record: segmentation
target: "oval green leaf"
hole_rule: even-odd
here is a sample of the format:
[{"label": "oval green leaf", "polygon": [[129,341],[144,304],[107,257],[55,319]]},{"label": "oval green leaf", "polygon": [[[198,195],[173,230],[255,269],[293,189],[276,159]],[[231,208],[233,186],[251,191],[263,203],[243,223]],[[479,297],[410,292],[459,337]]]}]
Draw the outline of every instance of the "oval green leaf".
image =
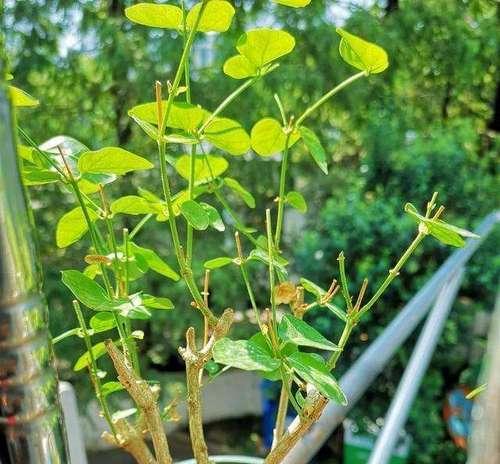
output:
[{"label": "oval green leaf", "polygon": [[[88,229],[88,226],[86,218],[82,211],[81,207],[77,207],[62,216],[57,223],[56,232],[56,243],[59,248],[64,248],[76,242],[85,235]],[[89,209],[88,210],[89,219],[93,222],[100,218],[93,210]]]},{"label": "oval green leaf", "polygon": [[250,208],[255,208],[256,202],[254,196],[247,190],[235,179],[228,177],[224,178],[224,184],[236,193],[246,204]]},{"label": "oval green leaf", "polygon": [[258,345],[248,340],[242,340],[234,341],[227,338],[223,338],[215,343],[213,350],[213,357],[215,362],[240,369],[251,371],[257,370],[258,371],[271,372],[280,367],[280,361],[271,357]]},{"label": "oval green leaf", "polygon": [[314,328],[302,320],[286,313],[281,320],[278,326],[278,334],[282,340],[300,346],[306,346],[331,351],[339,351],[338,346],[328,340]]},{"label": "oval green leaf", "polygon": [[[194,178],[196,183],[199,184],[209,182],[218,177],[228,169],[229,165],[227,161],[222,157],[209,155],[196,155],[195,164],[195,173]],[[176,171],[185,179],[189,181],[190,173],[191,155],[183,155],[176,161],[175,167]]]},{"label": "oval green leaf", "polygon": [[306,127],[301,126],[299,130],[305,145],[306,145],[308,151],[318,166],[323,172],[324,174],[328,174],[328,169],[326,159],[326,153],[319,139],[314,132]]},{"label": "oval green leaf", "polygon": [[290,191],[286,196],[287,201],[292,207],[296,209],[302,213],[306,213],[307,211],[307,204],[303,196],[299,192],[295,191]]},{"label": "oval green leaf", "polygon": [[178,29],[182,27],[183,21],[183,15],[182,11],[179,7],[171,5],[162,5],[150,3],[139,3],[125,9],[125,16],[131,21],[138,24],[150,27],[172,29]]},{"label": "oval green leaf", "polygon": [[242,126],[238,122],[228,118],[220,118],[216,117],[208,126],[204,132],[204,138],[218,148],[227,152],[234,156],[242,155],[248,152],[250,148],[250,137]]},{"label": "oval green leaf", "polygon": [[388,56],[386,52],[382,47],[362,39],[346,31],[341,28],[337,28],[336,31],[342,38],[340,42],[339,49],[340,55],[347,63],[360,70],[370,74],[382,73],[389,65]]},{"label": "oval green leaf", "polygon": [[66,271],[62,271],[62,281],[66,287],[70,290],[77,300],[89,308],[97,310],[106,307],[110,304],[110,299],[107,295],[105,290],[96,282],[77,270],[68,270]]},{"label": "oval green leaf", "polygon": [[251,64],[257,68],[261,68],[265,65],[291,52],[295,46],[295,40],[292,35],[282,30],[263,28],[259,28],[247,32],[241,35],[237,42],[236,48],[240,54],[246,57]]},{"label": "oval green leaf", "polygon": [[250,62],[245,56],[241,55],[235,55],[226,60],[223,67],[223,72],[230,77],[237,79],[244,79],[250,77],[257,76],[259,71],[257,67]]},{"label": "oval green leaf", "polygon": [[186,200],[180,207],[181,213],[192,227],[197,230],[205,230],[209,225],[209,218],[207,213],[203,207],[198,203],[193,200]]},{"label": "oval green leaf", "polygon": [[78,160],[78,168],[81,173],[97,173],[123,175],[129,172],[137,170],[151,169],[154,165],[144,158],[121,148],[117,147],[106,147],[99,150],[86,152],[82,154]]},{"label": "oval green leaf", "polygon": [[309,383],[315,386],[319,392],[328,398],[333,400],[342,405],[347,405],[347,398],[334,378],[330,373],[328,368],[325,363],[319,360],[317,356],[309,353],[305,353],[295,352],[286,358],[290,365],[299,376]]},{"label": "oval green leaf", "polygon": [[[228,30],[231,25],[235,12],[234,7],[229,2],[222,0],[212,0],[207,3],[197,27],[197,31],[204,32],[224,32]],[[202,1],[193,6],[187,15],[186,20],[186,25],[188,29],[192,29],[198,17],[202,5]]]},{"label": "oval green leaf", "polygon": [[207,269],[211,270],[223,267],[232,263],[233,263],[233,258],[229,257],[219,257],[206,261],[203,266]]},{"label": "oval green leaf", "polygon": [[[277,120],[273,118],[264,118],[257,122],[253,127],[251,131],[251,145],[253,150],[261,156],[271,156],[283,151],[285,149],[287,137],[283,128]],[[296,132],[290,135],[289,146],[290,148],[300,138],[300,134]]]}]

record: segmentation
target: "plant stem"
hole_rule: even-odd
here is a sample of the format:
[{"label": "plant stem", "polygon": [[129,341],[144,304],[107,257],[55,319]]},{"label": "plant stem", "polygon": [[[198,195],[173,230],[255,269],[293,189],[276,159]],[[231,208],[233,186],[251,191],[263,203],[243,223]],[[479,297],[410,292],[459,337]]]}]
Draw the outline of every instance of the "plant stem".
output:
[{"label": "plant stem", "polygon": [[114,437],[116,437],[116,431],[113,423],[111,414],[105,397],[102,391],[102,385],[98,375],[98,370],[96,361],[92,350],[92,346],[86,323],[78,301],[74,300],[73,305],[83,336],[87,350],[88,355],[90,362],[89,371],[95,391],[97,399],[103,412],[103,415],[111,430]]},{"label": "plant stem", "polygon": [[133,240],[133,239],[142,228],[149,220],[153,215],[152,213],[145,215],[144,217],[134,228],[130,233],[129,236],[129,240]]},{"label": "plant stem", "polygon": [[235,224],[235,228],[245,236],[251,243],[258,247],[258,241],[253,237],[251,233],[246,232],[247,227],[243,224],[234,211],[229,205],[225,199],[221,194],[218,189],[214,189],[214,193],[217,199],[226,210],[233,220]]},{"label": "plant stem", "polygon": [[352,331],[355,326],[354,322],[349,316],[344,326],[344,328],[338,343],[339,350],[332,353],[332,354],[328,360],[327,365],[331,371],[335,368],[337,362],[345,347]]},{"label": "plant stem", "polygon": [[197,132],[202,135],[205,130],[222,111],[235,99],[243,92],[248,88],[252,86],[260,77],[254,77],[247,80],[239,87],[223,100],[215,110],[211,114],[208,118],[203,124]]},{"label": "plant stem", "polygon": [[279,251],[279,246],[281,237],[284,214],[285,194],[286,178],[288,166],[289,145],[290,141],[291,133],[289,130],[287,133],[281,166],[280,181],[279,187],[278,206],[278,210],[276,227],[275,238],[275,246]]},{"label": "plant stem", "polygon": [[318,100],[314,104],[307,108],[297,120],[294,127],[299,127],[305,119],[311,115],[312,113],[329,99],[341,90],[353,82],[362,77],[368,75],[364,70],[352,76],[345,80],[325,94]]},{"label": "plant stem", "polygon": [[289,398],[288,391],[291,385],[286,385],[287,379],[283,378],[282,383],[277,414],[274,433],[273,447],[277,444],[283,435],[285,430],[286,421],[286,417],[288,409],[288,404]]},{"label": "plant stem", "polygon": [[202,0],[202,3],[199,12],[186,41],[185,42],[180,60],[169,94],[164,115],[160,115],[161,121],[159,128],[159,140],[161,140],[165,132],[166,127],[171,108],[179,87],[180,82],[185,71],[185,64],[189,57],[198,26],[208,2],[208,0]]},{"label": "plant stem", "polygon": [[117,373],[120,382],[128,392],[136,404],[138,409],[142,412],[146,424],[151,436],[158,464],[171,464],[172,460],[159,409],[156,395],[146,381],[138,377],[129,367],[122,353],[119,351],[111,340],[106,340],[105,345]]},{"label": "plant stem", "polygon": [[[189,199],[193,201],[194,197],[195,169],[196,167],[196,144],[191,146],[190,163],[189,178],[188,191]],[[191,266],[193,249],[193,237],[194,233],[192,225],[189,223],[187,224],[186,251],[186,262],[187,266]]]},{"label": "plant stem", "polygon": [[275,286],[273,258],[272,226],[271,222],[271,218],[270,209],[266,209],[266,225],[267,239],[268,249],[269,271],[270,302],[271,304],[272,315],[273,331],[277,331],[276,303],[275,305]]},{"label": "plant stem", "polygon": [[382,295],[387,288],[391,283],[398,275],[400,270],[424,238],[425,238],[426,234],[420,231],[415,238],[409,246],[396,264],[389,272],[386,278],[372,297],[359,311],[356,316],[356,319],[359,320],[378,300]]}]

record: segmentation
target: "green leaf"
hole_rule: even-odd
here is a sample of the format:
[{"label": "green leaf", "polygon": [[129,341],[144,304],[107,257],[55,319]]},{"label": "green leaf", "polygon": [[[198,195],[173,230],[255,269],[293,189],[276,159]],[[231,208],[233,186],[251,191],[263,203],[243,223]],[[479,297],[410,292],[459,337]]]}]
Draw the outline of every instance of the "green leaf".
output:
[{"label": "green leaf", "polygon": [[236,121],[226,118],[220,118],[216,117],[208,126],[204,132],[204,138],[218,148],[227,152],[234,156],[242,155],[248,152],[250,148],[250,137],[241,125]]},{"label": "green leaf", "polygon": [[197,230],[206,230],[210,223],[208,214],[202,206],[198,203],[193,200],[186,200],[180,207],[181,213],[192,227]]},{"label": "green leaf", "polygon": [[275,3],[295,8],[299,8],[304,7],[310,4],[312,0],[273,0]]},{"label": "green leaf", "polygon": [[236,48],[241,55],[245,56],[252,65],[257,68],[261,68],[265,65],[291,52],[295,46],[295,40],[292,35],[284,31],[280,30],[265,28],[261,28],[248,31],[241,35],[237,42]]},{"label": "green leaf", "polygon": [[161,5],[150,3],[139,3],[125,9],[125,16],[131,21],[138,24],[151,27],[171,29],[178,29],[182,27],[183,21],[183,14],[181,8],[171,5]]},{"label": "green leaf", "polygon": [[109,381],[111,382],[107,382],[102,385],[102,393],[104,397],[106,397],[111,394],[115,392],[124,390],[124,388],[121,384],[120,382],[114,381]]},{"label": "green leaf", "polygon": [[305,353],[295,352],[286,358],[289,363],[296,373],[307,382],[315,386],[319,392],[328,398],[333,400],[342,405],[347,405],[347,398],[334,378],[330,373],[328,368],[325,363],[320,361],[317,356],[309,353]]},{"label": "green leaf", "polygon": [[388,56],[386,52],[382,47],[364,40],[338,27],[336,31],[342,38],[339,47],[340,54],[347,63],[360,70],[372,74],[383,72],[389,65]]},{"label": "green leaf", "polygon": [[149,295],[145,294],[142,298],[143,300],[143,304],[149,308],[165,310],[169,310],[174,308],[174,304],[169,298],[161,297],[156,297]]},{"label": "green leaf", "polygon": [[302,213],[306,213],[307,211],[307,204],[303,196],[298,192],[294,191],[290,191],[286,196],[287,201],[292,207],[296,209]]},{"label": "green leaf", "polygon": [[286,313],[281,320],[278,326],[278,333],[281,339],[286,342],[290,342],[296,345],[305,346],[331,351],[339,351],[339,348],[333,343],[325,338],[324,336],[311,326],[302,320]]},{"label": "green leaf", "polygon": [[14,86],[7,86],[10,92],[10,96],[13,106],[18,107],[35,107],[39,105],[39,100],[33,97],[26,92]]},{"label": "green leaf", "polygon": [[425,223],[430,234],[442,243],[448,245],[456,247],[462,247],[465,245],[465,241],[460,234],[455,231],[450,229],[446,223],[442,223],[435,221],[426,221]]},{"label": "green leaf", "polygon": [[99,333],[107,331],[112,329],[116,327],[116,320],[114,315],[110,312],[105,312],[103,311],[96,314],[90,319],[89,323],[90,327],[94,330],[95,333]]},{"label": "green leaf", "polygon": [[[90,355],[87,350],[83,355],[80,356],[73,367],[73,371],[79,371],[91,365],[91,360]],[[100,342],[93,346],[92,345],[91,351],[93,355],[94,359],[98,359],[104,355],[107,351],[104,342]]]},{"label": "green leaf", "polygon": [[200,203],[200,204],[205,210],[208,215],[209,219],[209,223],[211,227],[220,232],[224,231],[225,230],[225,226],[219,213],[216,208],[206,203]]},{"label": "green leaf", "polygon": [[233,258],[229,257],[220,257],[213,259],[209,260],[204,263],[204,267],[207,269],[212,270],[223,267],[232,263],[233,263]]},{"label": "green leaf", "polygon": [[329,310],[336,316],[345,322],[347,321],[347,316],[345,312],[342,309],[330,302],[327,302],[324,306]]},{"label": "green leaf", "polygon": [[322,288],[313,282],[305,278],[301,278],[300,281],[301,286],[308,292],[314,295],[318,300],[322,298],[326,293]]},{"label": "green leaf", "polygon": [[251,193],[247,190],[236,180],[227,176],[224,180],[224,184],[236,193],[246,204],[250,208],[255,208],[256,204],[255,199]]},{"label": "green leaf", "polygon": [[303,140],[309,152],[316,163],[323,172],[324,174],[328,174],[328,169],[326,159],[326,153],[320,141],[314,132],[306,127],[301,126],[299,130]]},{"label": "green leaf", "polygon": [[[271,156],[283,151],[285,149],[287,136],[281,124],[275,118],[264,118],[257,122],[253,127],[251,131],[251,145],[253,150],[261,156]],[[290,135],[289,144],[288,142],[289,148],[295,144],[300,137],[299,132],[295,132]]]},{"label": "green leaf", "polygon": [[260,70],[248,60],[249,59],[242,55],[235,55],[226,60],[223,67],[223,72],[230,77],[237,79],[245,79],[245,78],[257,76]]},{"label": "green leaf", "polygon": [[57,172],[46,169],[40,168],[34,165],[28,165],[28,163],[24,163],[22,170],[22,177],[24,185],[29,186],[39,185],[43,185],[56,182],[60,180],[60,176]]},{"label": "green leaf", "polygon": [[[194,132],[203,122],[209,116],[209,112],[198,105],[195,105],[184,102],[174,102],[171,106],[167,123],[167,127],[183,130],[188,133]],[[130,117],[139,119],[155,125],[158,123],[158,106],[156,101],[135,106],[127,112]],[[165,115],[167,107],[167,100],[162,101],[163,115]]]},{"label": "green leaf", "polygon": [[180,277],[177,272],[176,272],[163,260],[160,257],[155,251],[139,246],[132,242],[129,245],[129,249],[132,254],[141,256],[146,262],[149,267],[154,271],[158,273],[175,281],[179,281]]},{"label": "green leaf", "polygon": [[[269,257],[268,252],[260,248],[256,248],[251,251],[248,257],[249,260],[256,260],[261,262],[269,266]],[[274,255],[272,259],[273,261],[273,266],[278,270],[284,275],[286,275],[286,268],[285,266],[289,263],[285,259],[280,256]]]},{"label": "green leaf", "polygon": [[71,292],[72,292],[76,299],[89,308],[97,310],[106,309],[108,308],[111,301],[103,287],[102,287],[96,282],[77,270],[68,270],[66,271],[62,271],[62,281]]},{"label": "green leaf", "polygon": [[[76,242],[85,235],[88,229],[87,222],[82,210],[81,207],[77,207],[62,216],[59,220],[56,229],[56,243],[59,248],[64,248]],[[93,210],[89,209],[88,210],[89,217],[92,222],[95,222],[99,217]]]},{"label": "green leaf", "polygon": [[159,209],[155,209],[147,200],[140,196],[131,195],[120,198],[111,203],[110,208],[111,212],[115,214],[119,213],[133,215],[140,215],[153,213],[157,213]]},{"label": "green leaf", "polygon": [[254,371],[255,370],[267,372],[273,371],[280,367],[280,361],[271,357],[258,345],[248,340],[242,340],[234,341],[227,338],[222,338],[214,344],[213,353],[213,357],[215,362],[244,370]]},{"label": "green leaf", "polygon": [[415,206],[410,203],[407,203],[404,208],[406,213],[413,217],[417,222],[425,225],[429,234],[438,239],[441,243],[457,247],[463,247],[466,243],[462,237],[473,238],[479,238],[479,236],[469,231],[455,226],[438,219],[436,220],[427,218],[419,213]]},{"label": "green leaf", "polygon": [[[194,179],[197,184],[207,183],[218,177],[228,169],[229,163],[222,157],[210,155],[195,155],[195,172]],[[190,174],[191,155],[183,155],[175,162],[175,169],[184,179],[189,180]]]},{"label": "green leaf", "polygon": [[81,173],[97,173],[123,175],[131,171],[149,169],[155,166],[147,160],[122,148],[114,147],[108,147],[95,151],[89,151],[82,154],[78,160],[78,168]]},{"label": "green leaf", "polygon": [[[228,30],[231,24],[235,11],[233,7],[229,2],[221,0],[211,0],[208,3],[198,24],[197,31],[204,32],[224,32]],[[192,29],[198,17],[202,2],[199,2],[192,7],[186,18],[186,25],[188,29]]]}]

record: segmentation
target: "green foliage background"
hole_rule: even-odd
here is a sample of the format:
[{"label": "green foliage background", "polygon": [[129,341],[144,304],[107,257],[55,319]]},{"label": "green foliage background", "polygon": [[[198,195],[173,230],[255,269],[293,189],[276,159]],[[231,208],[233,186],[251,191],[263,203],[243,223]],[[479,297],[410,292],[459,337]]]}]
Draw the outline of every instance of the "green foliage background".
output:
[{"label": "green foliage background", "polygon": [[[325,177],[300,149],[294,150],[289,187],[301,191],[309,202],[305,229],[298,236],[288,235],[296,272],[325,286],[337,272],[336,256],[345,250],[353,293],[367,274],[375,287],[410,239],[414,224],[401,213],[406,200],[421,206],[436,189],[453,222],[472,228],[484,215],[498,206],[499,54],[500,5],[489,0],[402,0],[372,3],[370,7],[341,3],[347,14],[346,29],[382,45],[389,53],[391,66],[384,74],[358,82],[321,109],[310,124],[321,136],[330,157],[330,175]],[[71,135],[92,148],[116,144],[155,160],[154,147],[125,114],[132,105],[153,99],[153,81],[169,77],[178,57],[181,39],[173,33],[136,27],[125,20],[121,11],[133,2],[118,0],[85,1],[49,0],[21,0],[5,3],[6,35],[15,83],[40,99],[41,107],[19,113],[20,122],[39,143],[56,134]],[[238,15],[229,33],[199,41],[194,65],[193,100],[211,109],[236,85],[221,73],[222,62],[233,53],[235,40],[243,30],[264,21],[283,25],[297,38],[297,50],[277,70],[249,91],[238,104],[229,107],[225,114],[238,120],[248,129],[263,116],[280,117],[272,96],[277,91],[287,111],[300,111],[352,71],[339,59],[330,9],[340,3],[314,0],[307,9],[296,10],[276,7],[268,1],[235,0],[234,5],[247,13]],[[476,313],[492,309],[500,262],[494,255],[500,241],[497,232],[471,262],[460,297],[452,313],[412,411],[408,429],[414,440],[411,461],[418,464],[465,462],[465,455],[453,447],[440,416],[446,390],[463,381],[474,385],[480,360],[476,353],[485,341],[472,332]],[[73,326],[70,298],[59,280],[59,269],[82,268],[84,248],[55,249],[54,238],[56,220],[71,207],[71,199],[50,186],[30,190],[35,209],[54,334]],[[339,369],[344,370],[358,355],[451,252],[428,239],[387,294],[357,330]],[[183,306],[147,327],[143,352],[151,366],[162,370],[178,365],[176,350],[188,322],[197,320],[186,298]],[[231,175],[244,183],[258,197],[259,211],[272,204],[279,175],[277,160],[231,159]],[[359,419],[383,417],[414,343],[405,345],[352,414]],[[213,272],[213,306],[247,310],[242,284],[232,270]],[[233,242],[222,242],[216,233],[195,248],[198,276],[206,259],[232,252]],[[87,381],[73,375],[70,367],[78,355],[80,342],[68,340],[59,346],[60,373],[83,388]],[[173,264],[171,248],[165,241],[164,224],[155,224],[141,233],[141,243],[155,246]],[[115,188],[114,194],[133,193],[140,184],[159,191],[158,179],[154,173],[140,173]],[[181,295],[183,286],[155,279],[149,283],[154,294]],[[329,316],[318,311],[310,316],[324,334],[340,330]],[[262,218],[234,199],[248,224],[260,224]],[[247,333],[251,322],[247,320],[234,330]],[[264,274],[256,282],[265,289]]]}]

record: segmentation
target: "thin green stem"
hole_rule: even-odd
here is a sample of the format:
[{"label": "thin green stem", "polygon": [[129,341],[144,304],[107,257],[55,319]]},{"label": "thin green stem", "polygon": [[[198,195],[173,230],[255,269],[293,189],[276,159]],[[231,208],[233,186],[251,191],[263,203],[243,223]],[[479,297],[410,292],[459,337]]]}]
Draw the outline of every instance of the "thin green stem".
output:
[{"label": "thin green stem", "polygon": [[313,112],[341,90],[353,82],[360,78],[368,75],[364,70],[352,76],[345,80],[325,94],[318,100],[314,104],[307,108],[297,120],[294,127],[299,127],[306,118],[310,116]]},{"label": "thin green stem", "polygon": [[342,333],[338,343],[339,350],[334,352],[328,360],[327,365],[331,371],[336,367],[336,364],[345,347],[353,329],[355,327],[355,323],[349,316],[346,322]]},{"label": "thin green stem", "polygon": [[229,205],[218,189],[214,189],[214,193],[217,199],[232,218],[235,224],[235,228],[245,236],[253,245],[258,246],[257,240],[253,237],[251,233],[247,232],[247,228],[238,217],[234,211]]},{"label": "thin green stem", "polygon": [[[189,178],[188,191],[189,199],[194,200],[195,175],[196,165],[196,144],[191,146],[190,161]],[[188,222],[187,227],[186,235],[187,233],[186,242],[186,265],[191,266],[193,250],[194,230],[190,223]]]},{"label": "thin green stem", "polygon": [[211,114],[197,132],[202,135],[205,130],[222,111],[234,100],[243,92],[248,88],[252,86],[260,77],[254,77],[246,81],[228,96],[222,101],[219,105]]},{"label": "thin green stem", "polygon": [[130,233],[129,236],[129,240],[133,240],[133,239],[147,222],[153,217],[152,213],[145,215],[141,220],[134,228]]},{"label": "thin green stem", "polygon": [[275,300],[275,280],[273,258],[273,248],[274,250],[272,235],[272,229],[270,209],[266,209],[266,228],[268,248],[269,274],[270,299],[272,314],[273,330],[276,331],[277,327],[276,305]]},{"label": "thin green stem", "polygon": [[73,305],[83,336],[87,350],[89,360],[90,360],[89,370],[96,394],[97,399],[103,412],[103,415],[109,426],[114,436],[116,437],[116,431],[112,419],[111,413],[105,397],[102,390],[102,385],[99,377],[97,364],[92,350],[92,346],[85,320],[78,301],[73,301]]},{"label": "thin green stem", "polygon": [[280,241],[282,232],[283,220],[284,216],[285,194],[286,180],[288,165],[289,146],[291,134],[290,130],[287,133],[281,166],[280,181],[279,187],[278,206],[278,210],[276,226],[275,237],[275,247],[279,250]]},{"label": "thin green stem", "polygon": [[359,311],[356,316],[357,320],[371,308],[378,300],[382,295],[387,288],[391,283],[398,275],[400,270],[421,242],[425,238],[426,234],[420,231],[415,238],[408,247],[404,253],[393,268],[389,272],[386,278],[372,297]]},{"label": "thin green stem", "polygon": [[165,132],[166,126],[173,102],[178,90],[180,82],[185,71],[185,63],[189,58],[191,50],[196,34],[198,26],[208,2],[208,0],[202,0],[202,3],[199,12],[186,41],[185,42],[180,60],[169,94],[164,115],[161,115],[161,123],[159,127],[159,139],[161,140]]}]

